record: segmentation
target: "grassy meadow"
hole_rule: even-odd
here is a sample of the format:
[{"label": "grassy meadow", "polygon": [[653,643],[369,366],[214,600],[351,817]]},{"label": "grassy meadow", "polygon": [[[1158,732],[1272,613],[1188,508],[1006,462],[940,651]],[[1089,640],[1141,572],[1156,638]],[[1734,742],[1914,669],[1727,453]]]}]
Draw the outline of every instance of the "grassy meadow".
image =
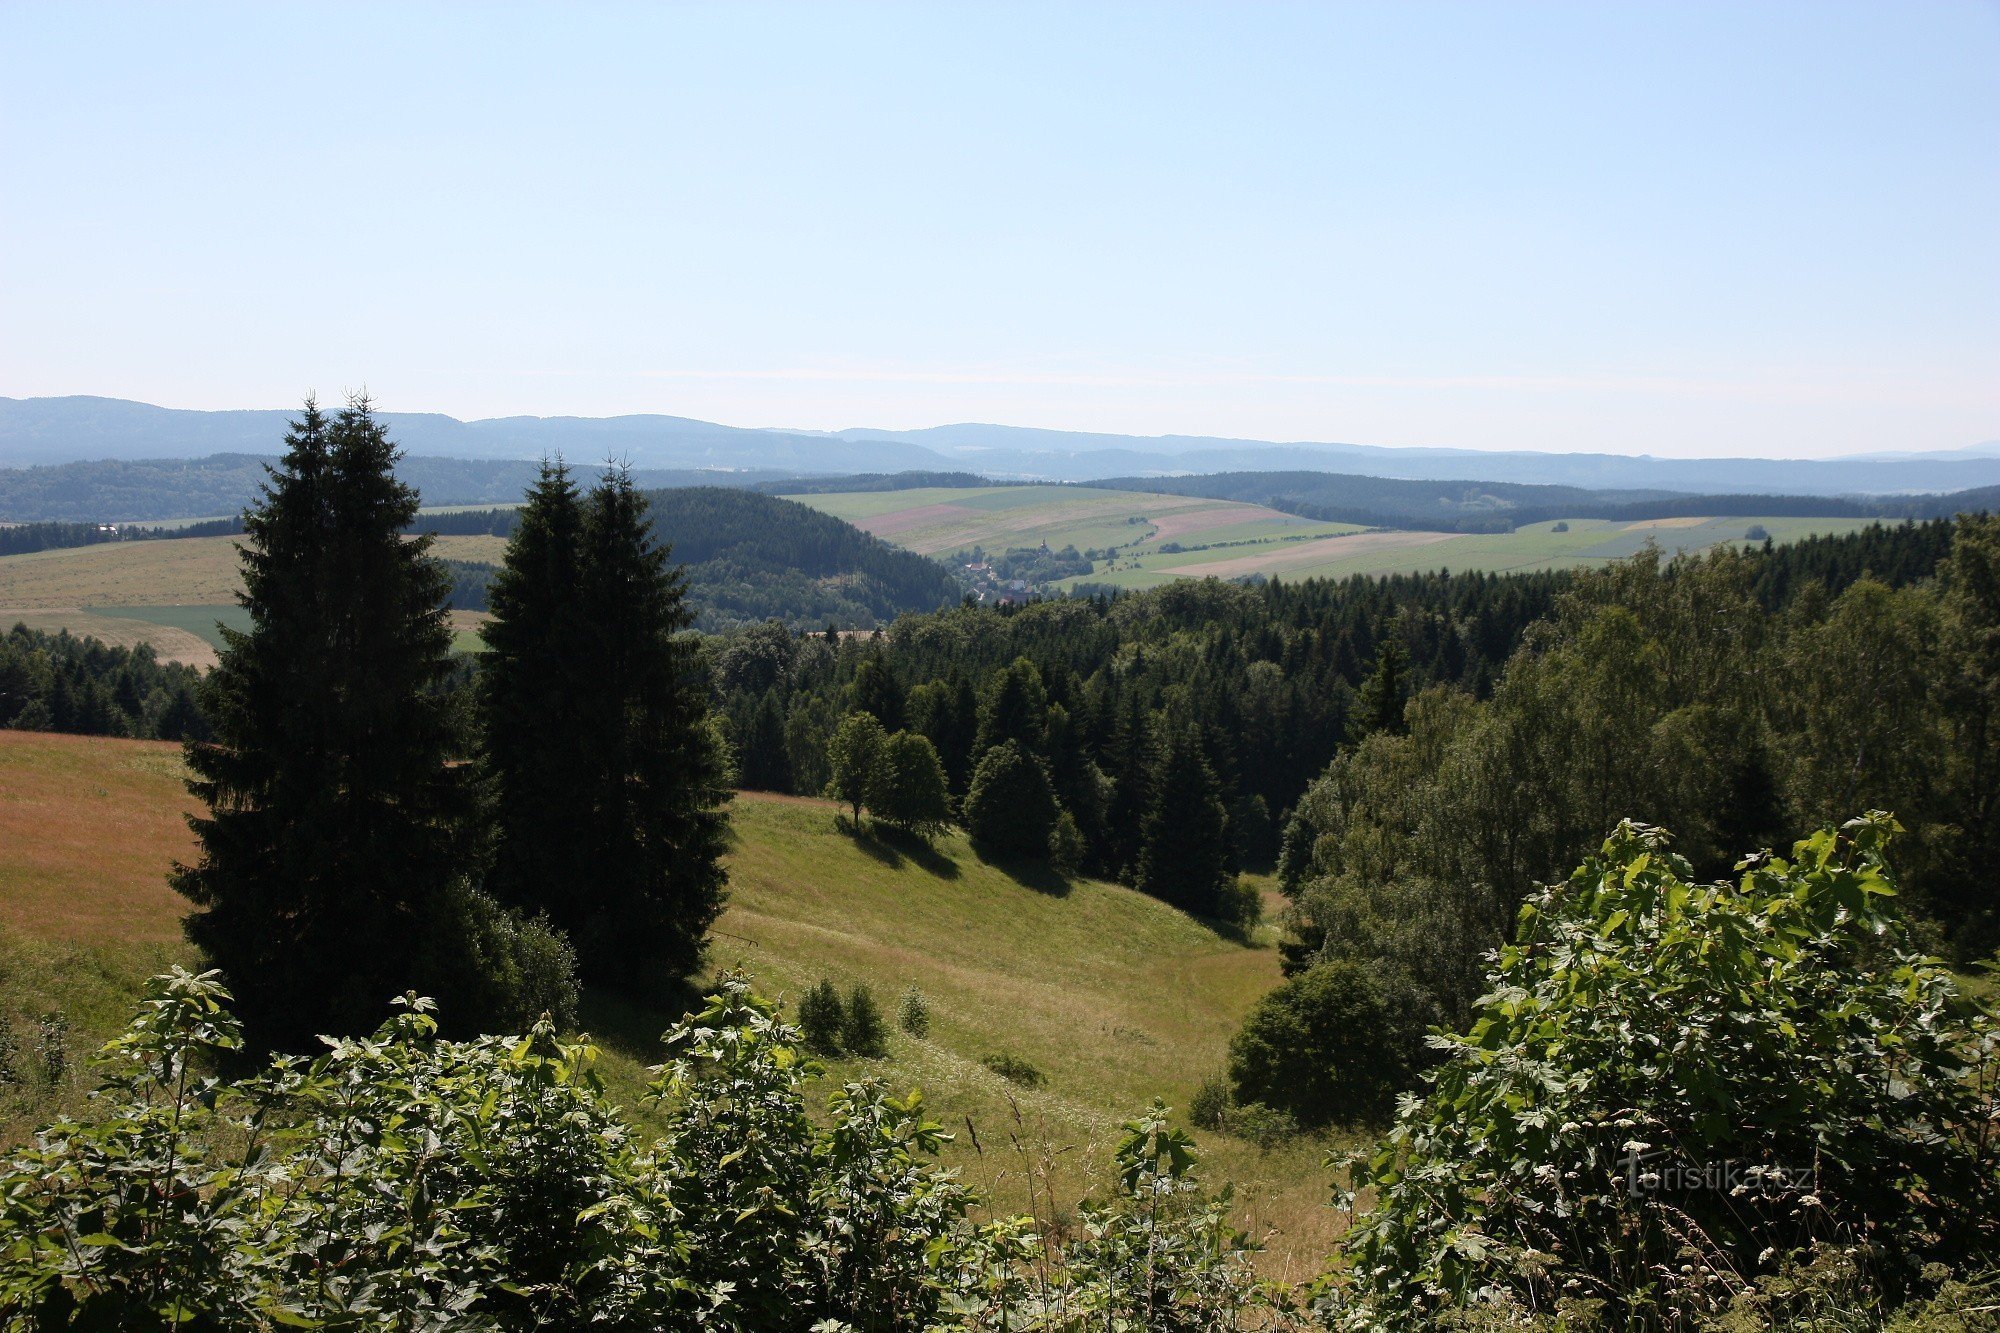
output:
[{"label": "grassy meadow", "polygon": [[1000,486],[800,495],[787,497],[840,518],[895,544],[925,555],[947,556],[979,546],[993,555],[1015,547],[1119,548],[1135,554],[1170,542],[1185,545],[1309,538],[1358,531],[1354,526],[1314,522],[1257,505],[1195,497],[1062,486]]},{"label": "grassy meadow", "polygon": [[[820,978],[871,987],[891,1026],[902,990],[914,983],[928,999],[932,1028],[924,1041],[894,1030],[888,1060],[831,1062],[827,1082],[873,1074],[900,1088],[922,1087],[936,1117],[958,1134],[946,1155],[1005,1209],[1027,1208],[1030,1176],[1066,1208],[1104,1173],[1120,1120],[1158,1094],[1182,1109],[1202,1079],[1222,1066],[1227,1041],[1246,1009],[1279,978],[1269,939],[1234,940],[1151,899],[1115,885],[1013,873],[979,861],[956,833],[931,845],[851,833],[827,802],[744,794],[732,805],[731,899],[711,949],[713,969],[742,966],[788,1003]],[[31,1053],[35,1019],[59,1006],[74,1024],[72,1072],[59,1094],[0,1091],[0,1136],[13,1141],[87,1086],[81,1056],[121,1025],[142,979],[171,961],[194,962],[177,925],[187,906],[164,883],[171,862],[193,853],[176,745],[0,730],[0,969],[0,1003]],[[1211,1181],[1237,1182],[1241,1224],[1271,1239],[1270,1272],[1297,1278],[1314,1272],[1337,1229],[1320,1142],[1301,1142],[1265,1153],[1225,1135],[1198,1133]],[[604,1072],[620,1103],[644,1120],[639,1094],[672,1009],[590,996],[584,1019],[604,1050]],[[980,1063],[992,1053],[1025,1058],[1046,1076],[1039,1089],[1011,1085]]]},{"label": "grassy meadow", "polygon": [[[242,630],[249,621],[234,599],[241,588],[236,536],[114,542],[0,557],[0,630],[18,622],[51,633],[64,629],[121,647],[150,643],[163,659],[210,667],[222,642],[217,622]],[[489,535],[436,537],[435,551],[441,558],[498,564],[503,558],[506,539]],[[454,612],[454,651],[478,651],[480,644],[471,632],[482,613]]]}]

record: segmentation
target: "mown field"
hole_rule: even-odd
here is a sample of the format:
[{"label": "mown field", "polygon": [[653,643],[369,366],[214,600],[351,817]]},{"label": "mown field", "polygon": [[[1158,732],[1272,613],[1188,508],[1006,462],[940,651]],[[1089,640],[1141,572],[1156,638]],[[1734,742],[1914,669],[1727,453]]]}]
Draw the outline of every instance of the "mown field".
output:
[{"label": "mown field", "polygon": [[1137,555],[1166,543],[1212,546],[1222,543],[1296,541],[1359,531],[1354,526],[1305,520],[1257,505],[1195,497],[1056,486],[1016,486],[798,495],[789,497],[923,555],[944,556],[980,547],[990,554],[1046,543],[1052,550],[1072,545],[1080,551],[1113,547]]},{"label": "mown field", "polygon": [[1258,505],[1194,497],[1058,486],[1022,486],[845,493],[791,497],[921,554],[947,557],[979,547],[989,554],[1045,542],[1052,548],[1118,549],[1114,558],[1098,560],[1093,573],[1066,580],[1141,589],[1188,577],[1235,578],[1261,574],[1293,579],[1438,570],[1515,572],[1597,565],[1632,555],[1651,540],[1671,555],[1743,540],[1758,525],[1779,543],[1814,534],[1845,533],[1867,525],[1865,519],[1764,517],[1674,518],[1625,522],[1583,519],[1531,524],[1504,535],[1384,530],[1306,520]]},{"label": "mown field", "polygon": [[1403,531],[1368,531],[1304,543],[1165,554],[1140,550],[1078,581],[1141,589],[1186,577],[1234,578],[1257,574],[1293,579],[1380,575],[1441,570],[1505,573],[1602,565],[1637,553],[1650,540],[1668,554],[1699,552],[1728,542],[1744,542],[1751,527],[1760,526],[1778,543],[1813,535],[1852,532],[1873,520],[1842,518],[1735,517],[1709,518],[1691,517],[1624,522],[1596,519],[1567,519],[1567,531],[1557,532],[1555,521],[1527,525],[1505,534],[1464,534]]},{"label": "mown field", "polygon": [[[212,666],[221,641],[216,622],[244,629],[248,621],[234,600],[241,586],[235,536],[121,542],[0,556],[0,629],[19,622],[50,632],[65,628],[121,646],[151,643],[163,659]],[[445,559],[498,563],[504,555],[505,539],[493,536],[449,536],[436,538],[436,554]],[[475,651],[479,645],[469,631],[477,620],[471,613],[454,613],[457,651]]]},{"label": "mown field", "polygon": [[[931,847],[850,835],[825,802],[745,794],[733,804],[732,900],[715,939],[714,967],[746,966],[766,989],[792,999],[818,979],[869,985],[891,1020],[903,988],[915,984],[928,996],[933,1026],[925,1041],[895,1031],[887,1061],[834,1061],[826,1084],[867,1073],[924,1090],[936,1116],[958,1134],[947,1155],[1006,1208],[1026,1207],[1027,1169],[1053,1173],[1056,1201],[1069,1204],[1103,1171],[1121,1119],[1157,1094],[1182,1108],[1203,1077],[1221,1067],[1228,1038],[1245,1011],[1279,976],[1269,941],[1233,941],[1143,895],[1101,882],[1025,882],[978,860],[956,834]],[[172,960],[193,961],[177,927],[186,906],[164,884],[168,866],[193,850],[175,745],[0,731],[0,1007],[24,1034],[51,1007],[67,1012],[79,1054],[115,1030],[142,978]],[[1223,1135],[1201,1134],[1212,1178],[1238,1183],[1242,1224],[1272,1238],[1272,1274],[1308,1276],[1328,1249],[1340,1216],[1329,1208],[1324,1143],[1304,1142],[1267,1153]],[[643,1117],[639,1093],[669,1012],[593,996],[584,1017],[605,1050],[605,1072],[620,1101]],[[0,1135],[11,1142],[86,1085],[75,1070],[60,1097],[0,1092]],[[1038,1090],[1010,1085],[979,1063],[997,1052],[1027,1059],[1047,1076]]]}]

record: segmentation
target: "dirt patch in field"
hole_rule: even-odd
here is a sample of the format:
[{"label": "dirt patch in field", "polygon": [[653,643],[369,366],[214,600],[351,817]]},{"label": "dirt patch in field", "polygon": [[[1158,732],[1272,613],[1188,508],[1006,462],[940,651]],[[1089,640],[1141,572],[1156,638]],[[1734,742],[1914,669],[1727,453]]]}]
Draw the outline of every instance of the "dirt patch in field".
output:
[{"label": "dirt patch in field", "polygon": [[1152,520],[1158,528],[1156,536],[1159,541],[1175,540],[1185,535],[1246,522],[1271,519],[1289,522],[1299,522],[1288,515],[1258,505],[1230,503],[1215,508],[1188,512],[1167,512]]},{"label": "dirt patch in field", "polygon": [[969,519],[977,516],[978,512],[949,502],[930,504],[854,521],[854,525],[877,536],[885,536],[931,525],[940,521],[954,518]]},{"label": "dirt patch in field", "polygon": [[1269,573],[1322,564],[1352,556],[1378,551],[1420,547],[1450,541],[1463,535],[1455,533],[1397,531],[1353,534],[1288,543],[1262,548],[1261,553],[1174,567],[1160,571],[1183,577],[1233,577],[1261,572]]},{"label": "dirt patch in field", "polygon": [[1629,522],[1624,527],[1624,531],[1640,531],[1658,529],[1678,529],[1698,526],[1708,522],[1708,517],[1671,517]]}]

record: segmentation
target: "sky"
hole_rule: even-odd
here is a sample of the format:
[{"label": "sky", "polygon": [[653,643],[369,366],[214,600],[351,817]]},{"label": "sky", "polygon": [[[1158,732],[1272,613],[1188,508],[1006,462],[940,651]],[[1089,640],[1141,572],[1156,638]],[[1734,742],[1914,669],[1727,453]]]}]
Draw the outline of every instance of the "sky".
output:
[{"label": "sky", "polygon": [[0,395],[104,394],[187,408],[274,407],[366,387],[383,409],[482,416],[665,413],[749,426],[911,428],[965,420],[1098,431],[1477,448],[1790,457],[1961,447],[2000,438],[2000,0],[1373,4],[252,5],[0,3]]}]

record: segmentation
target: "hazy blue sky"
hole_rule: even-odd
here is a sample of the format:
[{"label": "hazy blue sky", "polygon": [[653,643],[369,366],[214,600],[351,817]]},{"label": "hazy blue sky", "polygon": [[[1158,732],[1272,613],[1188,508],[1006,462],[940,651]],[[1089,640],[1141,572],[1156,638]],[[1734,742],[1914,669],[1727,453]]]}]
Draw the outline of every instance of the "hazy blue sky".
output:
[{"label": "hazy blue sky", "polygon": [[385,408],[471,415],[666,412],[747,425],[907,427],[958,421],[1399,444],[1785,455],[1958,446],[2000,437],[2000,9],[1994,2],[1626,3],[1087,6],[397,6],[0,4],[0,395],[99,393],[191,407],[276,406],[365,384]]}]

